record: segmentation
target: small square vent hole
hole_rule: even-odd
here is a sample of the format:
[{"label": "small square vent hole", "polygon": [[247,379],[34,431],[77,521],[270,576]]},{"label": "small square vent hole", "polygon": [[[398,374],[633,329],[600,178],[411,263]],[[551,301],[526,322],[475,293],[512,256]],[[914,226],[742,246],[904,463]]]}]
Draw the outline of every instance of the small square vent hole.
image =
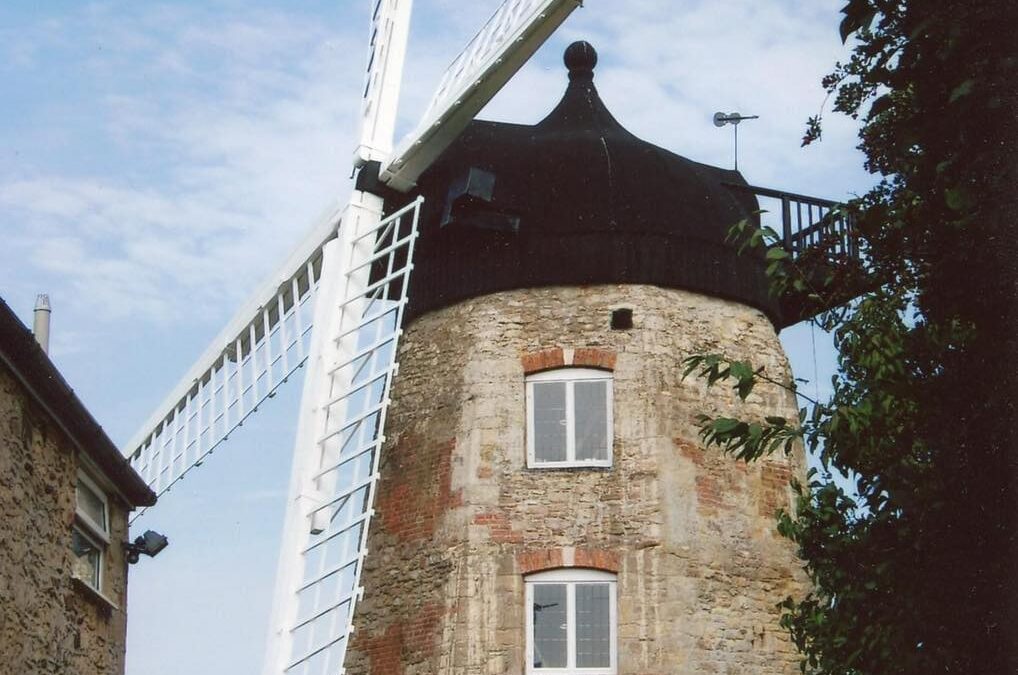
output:
[{"label": "small square vent hole", "polygon": [[612,311],[611,318],[611,330],[630,330],[633,326],[633,312],[631,308],[622,308]]}]

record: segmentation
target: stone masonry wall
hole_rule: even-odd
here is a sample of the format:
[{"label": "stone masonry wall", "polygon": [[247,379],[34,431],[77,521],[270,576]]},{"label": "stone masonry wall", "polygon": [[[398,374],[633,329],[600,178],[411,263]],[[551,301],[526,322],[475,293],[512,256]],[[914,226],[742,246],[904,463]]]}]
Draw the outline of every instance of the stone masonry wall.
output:
[{"label": "stone masonry wall", "polygon": [[72,577],[71,527],[74,522],[78,453],[49,415],[41,409],[6,369],[0,366],[0,557],[0,672],[24,675],[43,673],[86,675],[123,674],[126,633],[126,563],[120,543],[127,539],[127,512],[109,490],[111,541],[105,560],[103,594],[117,606],[113,607]]},{"label": "stone masonry wall", "polygon": [[[798,673],[796,654],[778,623],[777,601],[803,591],[804,578],[789,543],[775,532],[775,510],[791,507],[790,477],[803,473],[803,456],[778,456],[747,466],[699,445],[696,414],[795,415],[794,399],[777,387],[759,387],[744,405],[724,385],[708,390],[697,378],[681,379],[683,358],[697,352],[721,352],[765,366],[770,374],[785,378],[789,368],[770,322],[755,309],[690,293],[647,286],[601,286],[514,291],[473,299],[418,318],[404,334],[381,464],[381,477],[362,582],[365,587],[346,664],[350,674],[392,675],[524,673],[524,574],[569,565],[617,572],[619,673],[649,675],[681,673]],[[614,373],[614,455],[611,469],[530,469],[526,468],[525,372],[568,363],[612,369]],[[610,330],[611,310],[632,307],[634,324],[631,330]]]}]

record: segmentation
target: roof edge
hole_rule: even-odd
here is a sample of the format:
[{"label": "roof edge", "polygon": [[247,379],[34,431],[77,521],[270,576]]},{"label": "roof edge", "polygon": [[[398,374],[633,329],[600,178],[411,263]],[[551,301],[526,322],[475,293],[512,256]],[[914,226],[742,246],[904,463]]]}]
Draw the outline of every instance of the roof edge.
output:
[{"label": "roof edge", "polygon": [[47,412],[75,445],[96,464],[133,507],[152,506],[156,500],[156,495],[146,484],[73,391],[46,353],[39,346],[33,336],[2,298],[0,298],[0,359],[31,395]]}]

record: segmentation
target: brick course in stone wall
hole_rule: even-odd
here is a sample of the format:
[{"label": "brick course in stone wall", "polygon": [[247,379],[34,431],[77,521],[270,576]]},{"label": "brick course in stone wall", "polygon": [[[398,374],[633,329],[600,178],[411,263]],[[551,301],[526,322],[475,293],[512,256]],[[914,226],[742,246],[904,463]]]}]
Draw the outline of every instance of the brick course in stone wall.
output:
[{"label": "brick course in stone wall", "polygon": [[[404,336],[381,464],[381,478],[363,578],[365,597],[359,604],[346,666],[349,674],[395,675],[524,673],[525,642],[524,575],[557,567],[589,567],[618,573],[618,646],[620,674],[727,673],[798,673],[797,656],[778,623],[777,601],[803,590],[804,578],[790,545],[775,532],[774,512],[792,505],[788,479],[803,472],[802,451],[746,466],[697,444],[697,414],[795,415],[795,403],[784,390],[761,387],[743,404],[725,386],[707,390],[701,381],[681,378],[683,358],[693,353],[722,351],[765,367],[773,376],[788,376],[788,366],[770,322],[755,309],[690,293],[647,286],[602,286],[514,291],[473,299],[416,319]],[[573,365],[614,371],[613,467],[607,469],[527,469],[524,379],[528,373]],[[633,307],[633,329],[609,330],[612,308]]]},{"label": "brick course in stone wall", "polygon": [[613,350],[600,348],[584,347],[575,349],[558,347],[552,347],[522,354],[520,359],[524,374],[528,375],[547,370],[566,367],[581,367],[614,370],[617,356]]}]

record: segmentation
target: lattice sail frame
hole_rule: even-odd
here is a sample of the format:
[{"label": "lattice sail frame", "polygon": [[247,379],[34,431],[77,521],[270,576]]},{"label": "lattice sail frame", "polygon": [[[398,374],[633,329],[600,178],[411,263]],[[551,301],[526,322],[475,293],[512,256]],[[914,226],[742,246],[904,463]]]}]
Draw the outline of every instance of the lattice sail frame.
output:
[{"label": "lattice sail frame", "polygon": [[420,175],[463,130],[466,126],[582,2],[582,0],[506,0],[495,12],[447,69],[421,120],[415,129],[399,143],[389,162],[383,164],[381,179],[391,187],[403,192],[411,189]]},{"label": "lattice sail frame", "polygon": [[420,198],[378,223],[374,216],[382,201],[366,193],[356,193],[337,240],[326,246],[316,314],[316,332],[303,396],[316,404],[302,408],[270,631],[265,673],[312,675],[340,672],[352,623],[378,473],[378,463],[392,378],[397,370],[396,357],[418,228]]},{"label": "lattice sail frame", "polygon": [[236,429],[304,363],[311,331],[311,310],[321,270],[321,256],[310,262],[302,273],[293,279],[290,288],[281,289],[273,306],[262,309],[258,322],[251,323],[246,333],[224,348],[221,356],[194,385],[168,417],[132,456],[132,465],[158,495],[164,493],[191,468],[195,467]]},{"label": "lattice sail frame", "polygon": [[[321,273],[323,248],[335,237],[344,207],[331,209],[266,285],[259,289],[242,307],[124,449],[132,465],[159,496],[194,467],[198,465],[306,361],[311,335],[312,317],[316,292]],[[388,160],[391,152],[413,0],[371,0],[369,52],[365,70],[365,85],[361,105],[355,167],[372,160]],[[140,511],[133,515],[132,522],[144,512]]]},{"label": "lattice sail frame", "polygon": [[[263,285],[240,310],[126,447],[131,465],[158,495],[164,494],[191,469],[198,466],[293,375],[306,361],[310,342],[315,299],[321,273],[324,245],[335,236],[339,213],[334,208],[324,216],[267,284]],[[142,514],[143,510],[133,514],[132,521]]]}]

